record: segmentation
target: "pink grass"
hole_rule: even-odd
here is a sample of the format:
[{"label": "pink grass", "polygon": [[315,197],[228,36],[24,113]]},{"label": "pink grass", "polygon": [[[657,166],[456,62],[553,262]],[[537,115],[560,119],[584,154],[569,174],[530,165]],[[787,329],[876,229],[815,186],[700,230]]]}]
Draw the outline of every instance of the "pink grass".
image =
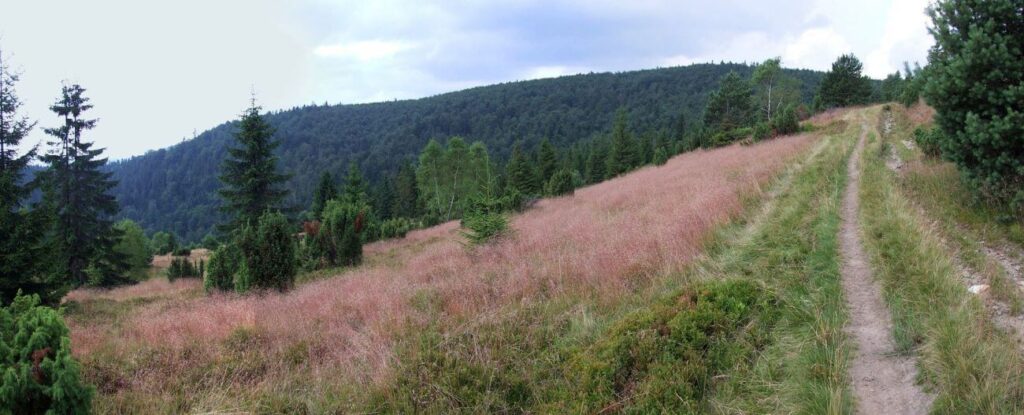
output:
[{"label": "pink grass", "polygon": [[[693,259],[710,230],[742,211],[742,195],[754,193],[813,140],[808,134],[772,140],[750,146],[734,146],[679,155],[663,166],[644,168],[631,174],[579,190],[574,195],[541,201],[536,207],[511,219],[512,234],[500,241],[470,250],[460,243],[456,221],[411,233],[404,239],[379,242],[365,247],[369,264],[338,277],[312,282],[285,294],[211,296],[143,306],[119,327],[71,323],[74,348],[78,355],[102,348],[126,354],[134,348],[153,348],[190,360],[216,359],[216,346],[240,326],[250,328],[261,335],[264,352],[270,357],[301,341],[309,346],[313,372],[338,373],[360,383],[383,379],[394,357],[392,344],[401,327],[422,325],[434,319],[453,324],[487,315],[510,305],[555,298],[608,299],[650,282],[652,277],[678,270]],[[160,385],[156,376],[173,377],[180,365],[168,362],[166,368],[137,376],[138,385]],[[439,314],[423,312],[412,305],[414,296],[429,293],[441,309]],[[73,298],[83,299],[104,296],[126,298],[128,289],[118,294],[72,293]],[[394,254],[394,261],[374,261],[375,256]],[[206,352],[195,355],[194,345],[203,345]]]}]

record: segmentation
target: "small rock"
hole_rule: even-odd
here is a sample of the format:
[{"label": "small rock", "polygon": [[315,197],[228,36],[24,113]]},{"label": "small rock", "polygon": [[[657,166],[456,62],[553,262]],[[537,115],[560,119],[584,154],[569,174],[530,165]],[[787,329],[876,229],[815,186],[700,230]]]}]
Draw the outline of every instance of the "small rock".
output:
[{"label": "small rock", "polygon": [[973,285],[967,290],[973,294],[981,294],[988,290],[989,286],[990,285],[982,284],[976,284],[978,285]]}]

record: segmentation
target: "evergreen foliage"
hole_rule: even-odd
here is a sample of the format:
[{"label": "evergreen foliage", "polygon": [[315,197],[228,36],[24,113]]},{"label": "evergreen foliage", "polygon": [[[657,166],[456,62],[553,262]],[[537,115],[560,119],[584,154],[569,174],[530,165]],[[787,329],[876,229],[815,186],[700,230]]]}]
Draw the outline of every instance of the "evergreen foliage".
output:
[{"label": "evergreen foliage", "polygon": [[173,257],[166,272],[167,279],[172,282],[177,279],[182,278],[202,278],[203,275],[199,268],[199,263],[194,263],[187,257]]},{"label": "evergreen foliage", "polygon": [[369,206],[359,205],[344,201],[334,200],[329,202],[325,210],[320,231],[317,238],[322,250],[324,261],[327,266],[350,266],[359,265],[362,261],[362,236],[366,223],[366,218],[369,213]]},{"label": "evergreen foliage", "polygon": [[220,291],[228,291],[234,289],[234,278],[240,267],[241,263],[240,253],[234,244],[227,244],[222,245],[212,252],[206,272],[204,276],[204,288],[207,292]]},{"label": "evergreen foliage", "polygon": [[534,196],[540,194],[541,190],[537,174],[524,154],[521,143],[516,143],[513,148],[512,154],[506,168],[507,179],[509,188],[523,195],[530,196]]},{"label": "evergreen foliage", "polygon": [[637,165],[638,157],[636,143],[627,127],[628,117],[624,109],[620,109],[617,113],[612,131],[611,142],[611,147],[609,152],[605,171],[606,177],[614,177],[626,172],[630,171]]},{"label": "evergreen foliage", "polygon": [[558,165],[559,161],[557,151],[548,139],[544,138],[541,142],[538,148],[537,155],[537,168],[540,182],[546,183],[552,178],[559,166]]},{"label": "evergreen foliage", "polygon": [[21,142],[31,131],[36,124],[18,113],[22,103],[15,90],[19,75],[11,71],[0,49],[0,250],[3,254],[0,264],[0,305],[11,301],[19,288],[29,294],[39,294],[47,304],[56,303],[67,289],[64,279],[48,273],[41,263],[43,243],[41,236],[49,219],[44,210],[27,210],[26,206],[32,187],[25,185],[29,162],[36,156],[37,147],[21,148]]},{"label": "evergreen foliage", "polygon": [[288,191],[282,186],[290,177],[277,172],[277,157],[273,152],[281,143],[273,139],[274,129],[268,124],[260,113],[261,108],[255,105],[255,99],[241,117],[235,138],[240,146],[227,149],[228,156],[222,163],[220,179],[223,184],[219,193],[223,200],[222,211],[230,215],[229,221],[221,225],[221,231],[231,233],[248,224],[254,224],[266,211],[280,208]]},{"label": "evergreen foliage", "polygon": [[704,114],[704,125],[715,133],[728,131],[738,128],[748,126],[752,118],[753,110],[751,97],[752,89],[749,82],[742,78],[735,72],[730,72],[721,79],[720,88],[709,96]]},{"label": "evergreen foliage", "polygon": [[416,171],[411,162],[405,162],[399,170],[397,174],[394,178],[394,184],[395,198],[392,206],[392,217],[401,218],[412,218],[419,217],[422,213],[420,202],[420,195],[416,180]]},{"label": "evergreen foliage", "polygon": [[314,193],[311,211],[313,218],[319,220],[328,201],[337,197],[337,188],[329,172],[324,172],[321,177],[320,182]]},{"label": "evergreen foliage", "polygon": [[295,248],[290,225],[282,213],[268,211],[261,216],[256,223],[245,225],[240,233],[237,241],[242,257],[242,272],[234,278],[236,291],[243,292],[251,290],[275,289],[281,291],[289,289],[294,285],[294,280],[297,270]]},{"label": "evergreen foliage", "polygon": [[72,357],[69,331],[59,313],[51,308],[40,306],[40,298],[35,295],[24,296],[19,292],[10,306],[0,308],[0,414],[86,414],[91,412],[91,400],[95,392],[92,387],[82,381],[80,364]]},{"label": "evergreen foliage", "polygon": [[157,255],[166,255],[178,249],[177,239],[173,233],[160,231],[153,234],[150,242],[153,253]]},{"label": "evergreen foliage", "polygon": [[800,127],[795,108],[791,105],[785,107],[779,115],[771,121],[771,127],[777,135],[787,135],[799,132]]},{"label": "evergreen foliage", "polygon": [[925,91],[927,101],[937,110],[936,121],[943,131],[942,154],[954,162],[965,176],[986,196],[1000,202],[1010,202],[1017,210],[1019,218],[1024,216],[1024,107],[1024,7],[1019,0],[970,1],[965,0],[942,0],[933,5],[929,11],[933,24],[930,30],[936,42],[930,51],[927,83]]},{"label": "evergreen foliage", "polygon": [[819,109],[828,109],[868,103],[872,94],[872,85],[870,79],[862,74],[862,62],[852,54],[843,54],[832,65],[830,72],[826,73],[820,84],[818,92],[815,98],[815,106]]},{"label": "evergreen foliage", "polygon": [[460,222],[464,229],[461,233],[471,244],[476,245],[485,243],[507,232],[508,228],[508,221],[502,211],[505,210],[502,201],[486,197],[475,197]]},{"label": "evergreen foliage", "polygon": [[[61,97],[49,108],[64,121],[62,125],[44,131],[54,139],[48,143],[52,147],[41,159],[49,166],[38,175],[43,191],[43,203],[54,218],[50,246],[56,259],[52,272],[68,278],[76,287],[90,283],[106,286],[127,282],[123,274],[128,268],[124,258],[113,248],[122,236],[113,225],[112,217],[118,213],[118,204],[111,192],[116,185],[111,173],[105,171],[106,159],[100,157],[104,149],[93,149],[93,143],[84,140],[83,134],[95,127],[97,121],[83,118],[84,113],[93,108],[80,85],[63,86]],[[93,268],[93,278],[86,276],[86,268]]]},{"label": "evergreen foliage", "polygon": [[653,164],[658,165],[663,165],[667,163],[669,157],[664,147],[659,146],[655,149],[653,157]]},{"label": "evergreen foliage", "polygon": [[573,193],[575,186],[572,174],[568,169],[563,168],[557,171],[546,184],[546,189],[545,194],[553,196],[559,196]]}]

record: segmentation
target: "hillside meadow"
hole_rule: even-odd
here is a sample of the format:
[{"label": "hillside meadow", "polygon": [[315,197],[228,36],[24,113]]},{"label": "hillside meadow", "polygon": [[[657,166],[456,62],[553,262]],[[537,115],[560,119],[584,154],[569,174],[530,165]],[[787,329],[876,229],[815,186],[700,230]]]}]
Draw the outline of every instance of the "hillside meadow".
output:
[{"label": "hillside meadow", "polygon": [[[737,145],[683,154],[658,167],[647,167],[627,175],[575,191],[575,195],[542,200],[533,208],[511,218],[511,234],[489,244],[472,248],[463,242],[457,221],[413,232],[404,238],[368,244],[364,266],[313,279],[286,293],[204,295],[198,281],[153,279],[135,286],[105,291],[75,291],[68,296],[68,320],[76,357],[83,361],[85,377],[99,389],[96,407],[103,412],[200,412],[204,411],[335,412],[375,406],[390,407],[399,387],[408,381],[404,365],[423,351],[424,333],[431,333],[429,350],[473,348],[473,331],[498,322],[546,327],[555,330],[598,330],[593,322],[615,312],[635,294],[653,288],[656,282],[671,279],[695,259],[715,228],[732,220],[762,195],[772,177],[816,140],[814,134],[799,134],[746,146]],[[464,363],[488,365],[493,349],[481,345]],[[529,349],[529,339],[503,346]],[[566,316],[573,316],[579,327],[563,327]],[[538,313],[521,320],[523,312]]]}]

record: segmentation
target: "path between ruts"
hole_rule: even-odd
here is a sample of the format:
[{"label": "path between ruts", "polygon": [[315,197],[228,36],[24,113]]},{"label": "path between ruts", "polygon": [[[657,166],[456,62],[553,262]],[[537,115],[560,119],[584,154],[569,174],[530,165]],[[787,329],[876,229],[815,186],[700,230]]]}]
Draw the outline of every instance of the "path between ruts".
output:
[{"label": "path between ruts", "polygon": [[912,357],[898,355],[892,336],[892,322],[879,285],[874,281],[868,259],[861,242],[858,216],[859,208],[858,191],[860,182],[859,163],[868,129],[864,124],[856,147],[848,162],[848,180],[842,202],[841,213],[842,222],[839,239],[842,263],[842,283],[849,311],[849,321],[846,331],[856,344],[856,349],[849,374],[859,413],[866,414],[927,414],[931,399],[915,383],[916,369]]}]

